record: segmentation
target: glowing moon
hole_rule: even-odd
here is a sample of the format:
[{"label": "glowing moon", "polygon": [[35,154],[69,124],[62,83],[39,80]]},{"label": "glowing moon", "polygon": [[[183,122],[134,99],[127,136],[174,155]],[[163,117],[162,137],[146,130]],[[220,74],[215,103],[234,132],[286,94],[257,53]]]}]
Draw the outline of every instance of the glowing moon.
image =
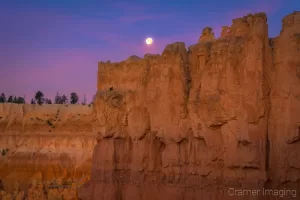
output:
[{"label": "glowing moon", "polygon": [[151,38],[147,38],[146,40],[146,44],[149,45],[151,45],[153,43],[153,39]]}]

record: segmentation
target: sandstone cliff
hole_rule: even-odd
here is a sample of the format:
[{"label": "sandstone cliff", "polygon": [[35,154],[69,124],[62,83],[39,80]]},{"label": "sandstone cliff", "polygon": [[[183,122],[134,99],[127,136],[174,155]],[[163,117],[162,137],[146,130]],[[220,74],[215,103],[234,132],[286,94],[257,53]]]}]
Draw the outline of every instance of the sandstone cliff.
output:
[{"label": "sandstone cliff", "polygon": [[[299,197],[300,159],[298,154],[300,137],[300,98],[299,59],[300,37],[300,12],[294,12],[283,19],[282,31],[277,38],[269,39],[267,20],[264,12],[235,19],[230,27],[223,27],[221,38],[216,39],[210,27],[204,29],[198,43],[186,49],[185,44],[180,42],[168,45],[161,55],[145,55],[143,59],[133,55],[125,61],[117,63],[100,62],[98,72],[98,92],[94,107],[97,115],[96,129],[99,134],[93,156],[92,179],[80,190],[81,199],[196,199],[200,197],[207,199],[233,199],[242,197],[232,196],[228,193],[229,188],[242,189],[254,189],[262,191],[269,188],[285,188],[297,190]],[[242,199],[276,199],[279,195],[274,194],[265,196],[243,196]],[[285,195],[286,200],[296,194]]]},{"label": "sandstone cliff", "polygon": [[0,176],[5,188],[11,192],[16,182],[20,183],[21,188],[25,189],[31,181],[53,181],[59,178],[65,178],[73,181],[80,182],[80,180],[89,176],[91,165],[91,159],[93,148],[96,142],[92,129],[93,117],[93,110],[92,106],[86,105],[44,105],[0,104],[0,145],[2,152],[2,156],[0,156]]},{"label": "sandstone cliff", "polygon": [[270,144],[270,160],[269,164],[271,177],[282,184],[297,182],[299,183],[300,171],[300,157],[299,153],[300,149],[300,12],[295,12],[286,16],[282,21],[282,29],[279,36],[273,39],[271,39],[270,44],[272,51],[272,67],[270,70],[269,81],[271,88],[269,99],[271,107],[268,123],[268,136]]},{"label": "sandstone cliff", "polygon": [[[300,12],[295,12],[283,18],[281,34],[277,37],[269,40],[266,14],[260,13],[234,19],[231,26],[224,26],[220,38],[215,38],[212,28],[204,28],[197,44],[186,48],[184,43],[179,42],[167,45],[161,55],[146,54],[143,59],[133,55],[126,60],[118,63],[100,62],[98,68],[98,92],[93,106],[75,106],[47,105],[43,106],[0,104],[0,147],[9,149],[6,155],[0,159],[0,174],[7,188],[16,180],[23,180],[24,188],[29,179],[41,179],[46,182],[59,178],[72,179],[77,181],[87,174],[92,178],[80,188],[79,195],[82,200],[147,199],[213,199],[217,200],[234,199],[278,199],[282,196],[287,199],[299,198],[300,190],[300,144]],[[237,193],[239,189],[257,189],[261,194],[255,195]],[[262,195],[263,189],[282,190],[286,193]]]}]

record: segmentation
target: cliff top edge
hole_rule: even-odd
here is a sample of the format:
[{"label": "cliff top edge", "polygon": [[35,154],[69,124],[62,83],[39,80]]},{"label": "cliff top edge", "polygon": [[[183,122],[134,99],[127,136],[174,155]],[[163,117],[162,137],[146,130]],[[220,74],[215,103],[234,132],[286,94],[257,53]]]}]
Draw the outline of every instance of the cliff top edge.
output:
[{"label": "cliff top edge", "polygon": [[[213,28],[209,27],[204,27],[199,38],[197,43],[191,45],[186,49],[184,42],[179,41],[169,44],[167,44],[161,54],[154,54],[146,53],[143,58],[135,55],[130,56],[125,60],[118,62],[111,62],[110,60],[98,62],[98,69],[106,66],[113,66],[115,67],[120,66],[125,63],[135,63],[154,58],[158,58],[166,53],[179,53],[183,51],[188,51],[196,45],[201,44],[207,44],[221,41],[235,37],[245,37],[251,35],[251,30],[256,29],[255,31],[257,32],[257,28],[266,30],[261,30],[262,34],[266,34],[269,38],[268,33],[267,16],[265,12],[260,12],[256,13],[250,13],[244,16],[237,18],[233,19],[231,26],[222,26],[221,34],[219,38],[215,38]],[[293,12],[284,16],[282,20],[282,30],[289,27],[300,24],[300,11],[293,11]]]}]

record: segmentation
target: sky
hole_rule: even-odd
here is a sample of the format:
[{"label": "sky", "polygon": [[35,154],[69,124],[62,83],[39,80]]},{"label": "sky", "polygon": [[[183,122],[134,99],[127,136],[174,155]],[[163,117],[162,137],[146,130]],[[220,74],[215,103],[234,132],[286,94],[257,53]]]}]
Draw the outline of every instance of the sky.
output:
[{"label": "sky", "polygon": [[[84,94],[89,102],[96,92],[97,72],[97,62],[110,60],[114,62],[124,60],[133,54],[142,57],[147,53],[161,53],[166,45],[180,40],[188,46],[196,43],[204,27],[209,26],[213,28],[216,38],[220,35],[221,25],[231,25],[232,19],[256,12],[264,12],[268,15],[269,36],[274,37],[278,35],[281,29],[281,21],[284,16],[292,12],[300,9],[299,0],[197,0],[149,0],[145,1],[129,0],[38,0],[0,0],[0,93],[4,92],[6,95],[25,96],[28,103],[38,90],[42,91],[46,97],[53,100],[56,93],[70,95],[71,92],[76,92],[79,96],[81,102],[84,98]],[[154,41],[152,46],[145,45],[146,37],[152,37]]]}]

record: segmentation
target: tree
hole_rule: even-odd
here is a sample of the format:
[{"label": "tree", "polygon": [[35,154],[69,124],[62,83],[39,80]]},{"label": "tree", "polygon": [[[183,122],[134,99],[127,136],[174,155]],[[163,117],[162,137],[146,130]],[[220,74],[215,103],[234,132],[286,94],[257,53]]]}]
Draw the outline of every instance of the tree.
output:
[{"label": "tree", "polygon": [[86,95],[84,93],[84,99],[82,103],[82,105],[86,105]]},{"label": "tree", "polygon": [[31,99],[31,104],[36,104],[35,100],[33,99]]},{"label": "tree", "polygon": [[60,100],[61,98],[58,93],[57,93],[55,97],[54,102],[56,104],[60,104]]},{"label": "tree", "polygon": [[0,96],[0,103],[6,103],[6,97],[4,93],[3,92]]},{"label": "tree", "polygon": [[59,96],[58,93],[55,98],[55,104],[67,104],[68,103],[68,99],[66,95]]},{"label": "tree", "polygon": [[61,96],[56,96],[55,100],[55,104],[62,104],[62,101],[61,98],[62,100]]},{"label": "tree", "polygon": [[70,100],[71,98],[70,103],[72,104],[76,104],[78,101],[79,100],[78,96],[74,91],[72,94],[71,92]]},{"label": "tree", "polygon": [[66,95],[62,95],[60,99],[60,104],[67,104],[68,103],[68,99]]},{"label": "tree", "polygon": [[52,104],[52,103],[51,99],[45,99],[45,103],[48,104]]},{"label": "tree", "polygon": [[13,103],[13,96],[9,96],[8,100],[6,101],[9,103]]},{"label": "tree", "polygon": [[25,98],[21,97],[18,97],[15,103],[21,104],[25,104]]},{"label": "tree", "polygon": [[43,104],[45,99],[44,98],[44,94],[40,91],[39,91],[35,94],[35,98],[36,102],[40,105]]},{"label": "tree", "polygon": [[13,103],[18,103],[16,96],[13,98]]}]

